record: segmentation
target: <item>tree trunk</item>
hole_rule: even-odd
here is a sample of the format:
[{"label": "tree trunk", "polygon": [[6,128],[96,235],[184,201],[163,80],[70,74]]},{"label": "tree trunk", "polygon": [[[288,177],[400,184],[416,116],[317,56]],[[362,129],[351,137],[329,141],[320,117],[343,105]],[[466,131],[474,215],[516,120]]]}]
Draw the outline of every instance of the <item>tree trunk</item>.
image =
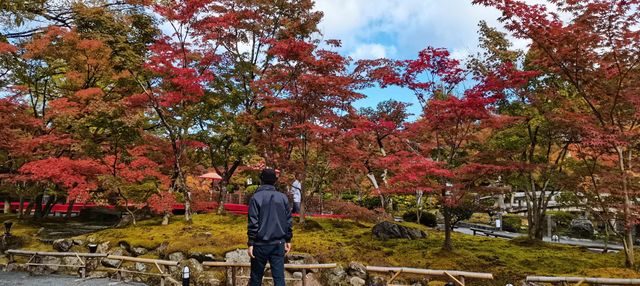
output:
[{"label": "tree trunk", "polygon": [[4,201],[4,208],[3,212],[6,214],[12,213],[11,212],[11,204],[9,198],[6,198]]},{"label": "tree trunk", "polygon": [[32,199],[30,199],[25,212],[26,215],[29,216],[31,215],[31,212],[34,206],[34,200]]},{"label": "tree trunk", "polygon": [[35,201],[34,208],[35,206],[34,218],[38,219],[42,218],[42,201],[43,195],[41,194],[36,196]]},{"label": "tree trunk", "polygon": [[443,205],[442,209],[443,211],[444,220],[445,238],[442,248],[442,250],[448,251],[452,251],[453,250],[451,238],[452,227],[451,226],[451,214],[449,208],[449,207]]},{"label": "tree trunk", "polygon": [[169,220],[170,214],[167,212],[165,212],[164,216],[163,214],[163,219],[161,224],[163,225],[167,225],[169,224]]},{"label": "tree trunk", "polygon": [[224,207],[226,192],[226,187],[227,183],[223,181],[221,181],[220,184],[219,188],[220,188],[219,194],[219,198],[218,200],[219,204],[217,212],[217,214],[222,214],[224,211]]},{"label": "tree trunk", "polygon": [[300,190],[301,199],[300,206],[299,222],[302,223],[306,222],[305,221],[306,209],[305,203],[306,201],[306,194],[305,196],[304,186],[302,186],[302,190]]},{"label": "tree trunk", "polygon": [[[623,239],[623,243],[625,254],[625,265],[630,268],[635,268],[634,249],[634,240],[633,235],[634,225],[632,216],[631,209],[632,202],[629,195],[629,190],[627,173],[626,169],[625,158],[625,153],[622,147],[616,146],[616,150],[618,153],[619,164],[619,168],[621,172],[622,183],[624,198],[624,208],[623,210],[625,218],[625,231]],[[629,153],[629,158],[631,158],[631,153]],[[627,163],[630,165],[630,162]]]},{"label": "tree trunk", "polygon": [[23,203],[24,205],[24,198],[21,194],[19,197],[18,218],[21,219],[23,216],[23,212],[24,208]]},{"label": "tree trunk", "polygon": [[53,207],[57,202],[57,198],[55,195],[54,197],[49,199],[46,204],[43,211],[43,217],[47,217],[50,213]]},{"label": "tree trunk", "polygon": [[65,217],[68,219],[71,218],[72,212],[73,212],[73,208],[75,201],[76,200],[71,200],[69,203]]}]

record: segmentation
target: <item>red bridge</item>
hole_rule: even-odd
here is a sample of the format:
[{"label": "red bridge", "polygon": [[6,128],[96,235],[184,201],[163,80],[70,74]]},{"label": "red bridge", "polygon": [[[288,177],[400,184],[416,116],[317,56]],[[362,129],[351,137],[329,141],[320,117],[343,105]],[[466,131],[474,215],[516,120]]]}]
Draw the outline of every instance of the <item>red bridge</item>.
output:
[{"label": "red bridge", "polygon": [[[238,215],[248,215],[248,205],[227,203],[223,205],[226,212]],[[99,207],[111,209],[116,209],[116,207],[112,205],[100,205],[93,203],[75,203],[71,208],[71,213],[78,214],[83,209]],[[199,212],[215,212],[218,207],[218,202],[197,202],[194,209],[195,209]],[[66,214],[69,208],[69,204],[55,204],[51,209],[50,215],[62,215]],[[328,214],[308,214],[308,216],[320,218],[346,218],[342,215]],[[184,212],[185,208],[184,204],[173,204],[173,212],[179,213]],[[10,208],[12,212],[16,212],[19,208],[20,204],[19,202],[12,202]],[[24,201],[23,206],[23,210],[27,209],[28,203]],[[0,202],[0,209],[4,209],[4,202]],[[298,216],[298,214],[294,214],[294,216]]]}]

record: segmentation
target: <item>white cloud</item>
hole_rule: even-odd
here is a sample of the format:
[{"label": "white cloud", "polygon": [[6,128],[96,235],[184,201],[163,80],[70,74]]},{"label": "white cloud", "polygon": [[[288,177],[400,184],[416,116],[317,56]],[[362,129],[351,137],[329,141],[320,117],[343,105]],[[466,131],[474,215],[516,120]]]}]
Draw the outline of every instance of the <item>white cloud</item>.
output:
[{"label": "white cloud", "polygon": [[[453,51],[456,56],[474,54],[478,49],[478,37],[477,33],[479,21],[484,20],[491,26],[503,27],[497,20],[501,13],[494,8],[471,4],[471,0],[316,0],[316,9],[324,12],[324,17],[319,27],[325,39],[341,39],[343,44],[341,51],[348,55],[368,57],[363,49],[373,47],[372,43],[376,43],[381,46],[396,47],[395,55],[402,58],[414,58],[418,51],[428,46],[443,47]],[[524,48],[528,45],[527,41],[518,40],[514,43],[517,48]],[[381,54],[383,48],[376,46],[376,51],[370,51],[369,56],[373,53]],[[532,4],[537,4],[547,2],[543,0],[526,0]],[[385,50],[385,54],[389,56],[389,50]]]},{"label": "white cloud", "polygon": [[364,44],[357,46],[353,52],[348,55],[355,60],[368,59],[386,58],[390,57],[394,57],[396,53],[396,48],[393,46],[387,46],[380,44]]}]

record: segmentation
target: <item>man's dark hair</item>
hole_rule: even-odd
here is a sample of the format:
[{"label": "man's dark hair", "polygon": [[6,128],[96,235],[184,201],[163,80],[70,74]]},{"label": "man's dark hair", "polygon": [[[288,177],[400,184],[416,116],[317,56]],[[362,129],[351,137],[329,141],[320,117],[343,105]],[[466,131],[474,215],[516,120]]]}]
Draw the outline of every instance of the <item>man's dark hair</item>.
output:
[{"label": "man's dark hair", "polygon": [[263,169],[260,175],[261,184],[270,185],[275,185],[275,182],[276,184],[278,178],[277,177],[275,170],[267,168],[265,169]]}]

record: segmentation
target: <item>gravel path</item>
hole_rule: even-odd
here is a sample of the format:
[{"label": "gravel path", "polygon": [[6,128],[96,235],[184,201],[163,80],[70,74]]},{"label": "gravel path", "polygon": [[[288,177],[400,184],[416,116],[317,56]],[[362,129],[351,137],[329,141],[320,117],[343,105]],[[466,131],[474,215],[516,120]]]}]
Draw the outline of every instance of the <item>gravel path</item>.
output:
[{"label": "gravel path", "polygon": [[23,272],[0,272],[0,286],[20,286],[24,285],[35,286],[106,286],[104,285],[113,286],[130,285],[143,286],[146,284],[136,283],[127,283],[103,278],[97,279],[93,279],[89,278],[85,279],[81,279],[77,277],[55,275],[41,276],[33,276]]}]

